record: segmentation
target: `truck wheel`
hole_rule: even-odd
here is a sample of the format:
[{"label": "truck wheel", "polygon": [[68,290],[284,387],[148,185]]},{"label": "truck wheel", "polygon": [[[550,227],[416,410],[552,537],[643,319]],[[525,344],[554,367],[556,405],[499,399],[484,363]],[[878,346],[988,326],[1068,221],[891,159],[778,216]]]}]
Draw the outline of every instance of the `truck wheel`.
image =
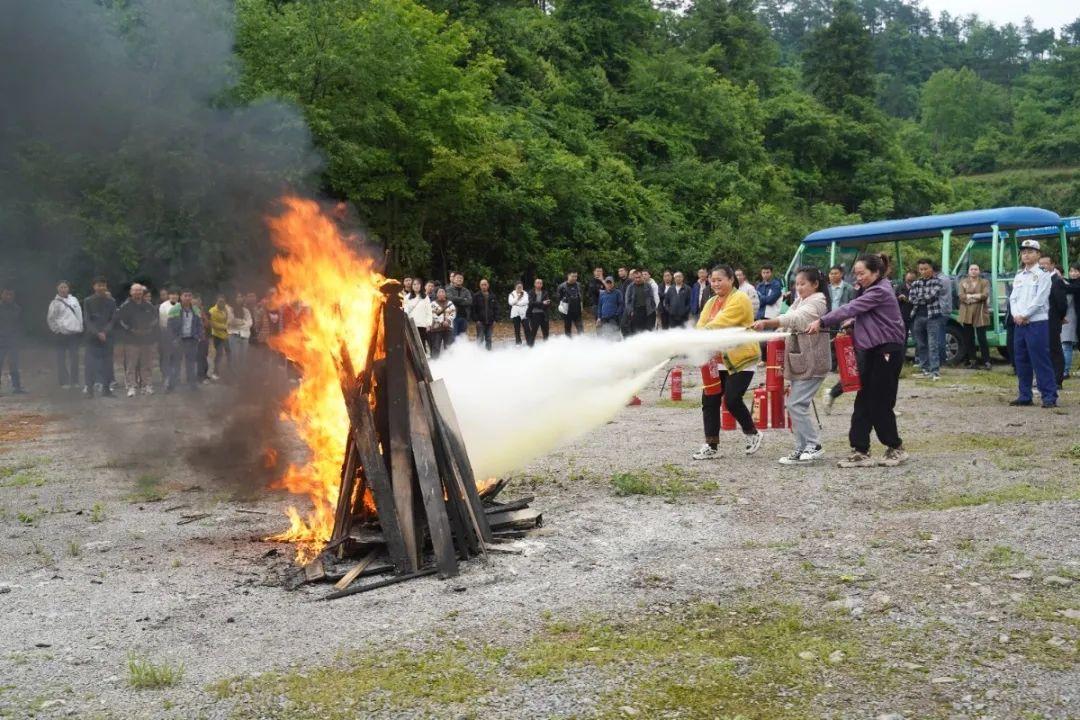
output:
[{"label": "truck wheel", "polygon": [[946,328],[945,339],[946,346],[945,351],[945,355],[946,363],[951,366],[955,366],[961,363],[966,359],[968,352],[965,339],[960,326],[954,323],[950,323]]}]

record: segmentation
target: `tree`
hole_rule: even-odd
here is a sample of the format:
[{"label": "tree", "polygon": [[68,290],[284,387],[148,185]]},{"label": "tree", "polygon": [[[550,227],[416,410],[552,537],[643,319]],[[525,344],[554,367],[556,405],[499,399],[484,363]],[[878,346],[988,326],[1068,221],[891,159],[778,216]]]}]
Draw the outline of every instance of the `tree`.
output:
[{"label": "tree", "polygon": [[828,26],[812,34],[803,55],[803,77],[808,89],[828,107],[835,110],[842,109],[849,98],[868,98],[874,95],[873,59],[871,37],[851,0],[836,0],[833,7],[833,14]]},{"label": "tree", "polygon": [[1007,125],[1009,117],[1009,101],[1006,89],[981,79],[969,67],[958,70],[944,69],[933,74],[923,87],[920,102],[920,124],[929,133],[934,149],[945,154],[954,167],[960,170],[971,168],[969,157],[977,140],[991,131],[998,132]]}]

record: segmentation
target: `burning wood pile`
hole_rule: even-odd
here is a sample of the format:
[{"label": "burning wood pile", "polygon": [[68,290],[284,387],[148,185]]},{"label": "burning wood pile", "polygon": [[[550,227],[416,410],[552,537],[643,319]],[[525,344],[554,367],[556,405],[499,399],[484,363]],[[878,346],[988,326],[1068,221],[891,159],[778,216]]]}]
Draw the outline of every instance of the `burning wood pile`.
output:
[{"label": "burning wood pile", "polygon": [[[458,575],[458,561],[486,554],[486,544],[521,536],[524,530],[542,524],[542,514],[527,507],[532,497],[504,504],[493,499],[506,483],[493,481],[480,493],[449,397],[442,381],[433,380],[417,329],[401,308],[398,282],[390,281],[383,286],[388,298],[382,309],[382,360],[374,360],[375,341],[363,370],[357,373],[345,345],[341,350],[341,384],[350,424],[331,539],[319,555],[302,568],[304,581],[336,576],[328,567],[335,568],[346,558],[361,557],[339,578],[338,591],[328,597],[340,597],[431,574],[446,578]],[[373,583],[353,584],[359,578],[393,572],[395,577]]]}]

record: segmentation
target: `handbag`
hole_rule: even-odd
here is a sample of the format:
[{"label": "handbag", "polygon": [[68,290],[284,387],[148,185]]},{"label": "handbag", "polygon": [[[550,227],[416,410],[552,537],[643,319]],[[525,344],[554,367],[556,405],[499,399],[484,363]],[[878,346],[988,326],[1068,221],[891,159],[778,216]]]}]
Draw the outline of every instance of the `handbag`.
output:
[{"label": "handbag", "polygon": [[569,310],[569,306],[568,301],[564,300],[559,303],[557,308],[559,312],[563,315],[567,315]]}]

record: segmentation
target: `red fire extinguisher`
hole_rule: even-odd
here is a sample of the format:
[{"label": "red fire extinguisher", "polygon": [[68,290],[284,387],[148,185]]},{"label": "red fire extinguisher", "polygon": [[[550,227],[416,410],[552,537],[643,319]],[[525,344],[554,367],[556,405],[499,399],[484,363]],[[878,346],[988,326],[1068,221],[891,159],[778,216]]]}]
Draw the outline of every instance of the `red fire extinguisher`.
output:
[{"label": "red fire extinguisher", "polygon": [[852,336],[846,333],[839,333],[834,340],[834,347],[841,387],[846,392],[854,392],[861,389],[861,384],[856,353]]},{"label": "red fire extinguisher", "polygon": [[683,375],[681,366],[676,365],[671,372],[671,401],[682,401],[683,379]]},{"label": "red fire extinguisher", "polygon": [[770,390],[766,387],[769,399],[769,412],[772,429],[784,429],[786,420],[785,393],[784,389],[774,390]]},{"label": "red fire extinguisher", "polygon": [[759,385],[754,391],[752,405],[752,416],[755,425],[758,430],[764,430],[768,428],[769,424],[769,413],[768,392],[764,385]]},{"label": "red fire extinguisher", "polygon": [[726,398],[722,398],[721,407],[721,429],[724,431],[731,431],[736,429],[737,422],[733,414],[728,411],[726,404]]},{"label": "red fire extinguisher", "polygon": [[782,337],[768,342],[766,346],[766,364],[765,385],[767,390],[783,393],[784,383],[784,363],[785,341]]},{"label": "red fire extinguisher", "polygon": [[721,355],[717,355],[707,363],[701,367],[702,385],[704,394],[710,396],[718,395],[722,392],[722,388],[720,374],[720,367],[722,363]]}]

